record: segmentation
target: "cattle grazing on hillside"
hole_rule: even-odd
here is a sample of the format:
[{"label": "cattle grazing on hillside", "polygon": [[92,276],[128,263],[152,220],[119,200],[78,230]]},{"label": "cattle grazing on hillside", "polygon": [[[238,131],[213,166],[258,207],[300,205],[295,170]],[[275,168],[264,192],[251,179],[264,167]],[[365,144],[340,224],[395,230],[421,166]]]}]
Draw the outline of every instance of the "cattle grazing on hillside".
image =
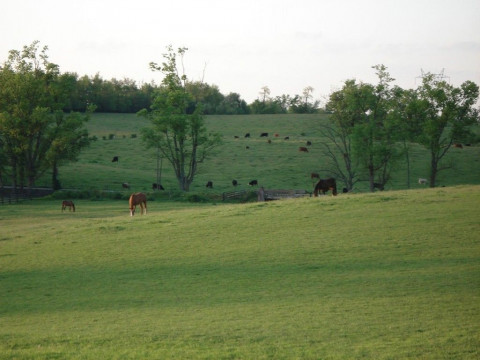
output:
[{"label": "cattle grazing on hillside", "polygon": [[289,136],[287,136],[283,139],[285,140],[289,140]]},{"label": "cattle grazing on hillside", "polygon": [[258,181],[256,180],[252,180],[249,182],[249,186],[256,186],[258,185]]},{"label": "cattle grazing on hillside", "polygon": [[344,187],[342,191],[344,193],[348,193],[349,192],[348,188]]},{"label": "cattle grazing on hillside", "polygon": [[250,138],[250,133],[246,133],[244,137],[246,138]]},{"label": "cattle grazing on hillside", "polygon": [[308,149],[305,147],[299,147],[299,152],[308,152]]},{"label": "cattle grazing on hillside", "polygon": [[318,197],[319,193],[323,194],[324,196],[327,191],[331,190],[333,195],[336,196],[337,194],[336,180],[333,178],[330,178],[326,179],[320,179],[317,183],[314,188],[314,197]]},{"label": "cattle grazing on hillside", "polygon": [[119,157],[118,156],[114,156],[112,160],[112,162],[118,162],[119,161]]},{"label": "cattle grazing on hillside", "polygon": [[126,189],[130,189],[130,184],[126,182],[124,183],[122,183],[122,188]]},{"label": "cattle grazing on hillside", "polygon": [[458,143],[454,143],[453,146],[455,148],[463,148],[462,144]]},{"label": "cattle grazing on hillside", "polygon": [[208,181],[206,185],[207,188],[213,188],[213,184],[212,181]]},{"label": "cattle grazing on hillside", "polygon": [[163,186],[161,184],[153,183],[152,185],[152,189],[155,190],[165,190]]},{"label": "cattle grazing on hillside", "polygon": [[237,180],[233,179],[232,182],[232,184],[235,188],[238,184]]},{"label": "cattle grazing on hillside", "polygon": [[275,137],[279,137],[279,134],[277,133],[274,134]]},{"label": "cattle grazing on hillside", "polygon": [[268,137],[268,133],[264,132],[265,133],[261,133],[260,136],[261,137]]},{"label": "cattle grazing on hillside", "polygon": [[307,141],[306,144],[307,146],[311,146],[312,144],[312,142],[311,141]]},{"label": "cattle grazing on hillside", "polygon": [[73,201],[68,200],[64,200],[63,202],[62,200],[62,213],[68,206],[69,210],[75,212],[75,206],[73,202]]},{"label": "cattle grazing on hillside", "polygon": [[380,183],[375,183],[374,181],[373,185],[374,189],[380,189],[378,190],[383,191],[384,189],[384,185]]},{"label": "cattle grazing on hillside", "polygon": [[420,185],[424,185],[428,183],[428,180],[425,178],[420,178],[419,177],[418,182]]}]

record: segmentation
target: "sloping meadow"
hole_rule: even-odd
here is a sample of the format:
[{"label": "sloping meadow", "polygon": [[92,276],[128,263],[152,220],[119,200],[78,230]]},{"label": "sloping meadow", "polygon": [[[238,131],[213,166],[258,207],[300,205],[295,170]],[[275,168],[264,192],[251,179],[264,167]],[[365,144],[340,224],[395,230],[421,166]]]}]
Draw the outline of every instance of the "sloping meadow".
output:
[{"label": "sloping meadow", "polygon": [[265,359],[372,358],[384,359],[425,358],[476,359],[480,354],[480,257],[479,186],[460,187],[331,196],[235,205],[192,205],[154,201],[148,202],[148,215],[130,217],[125,201],[76,201],[77,212],[61,212],[59,201],[41,200],[0,207],[0,358],[71,359],[170,358],[198,359],[245,358]]}]

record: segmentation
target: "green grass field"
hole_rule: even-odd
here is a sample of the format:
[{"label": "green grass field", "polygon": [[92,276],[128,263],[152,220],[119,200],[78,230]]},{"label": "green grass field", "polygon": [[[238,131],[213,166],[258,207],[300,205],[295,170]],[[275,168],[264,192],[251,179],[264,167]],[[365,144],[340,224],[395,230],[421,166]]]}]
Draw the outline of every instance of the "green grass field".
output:
[{"label": "green grass field", "polygon": [[248,204],[191,204],[180,202],[150,201],[148,215],[129,217],[126,201],[102,201],[76,200],[77,213],[61,212],[59,200],[37,200],[0,207],[0,359],[420,359],[478,359],[480,355],[480,226],[479,218],[480,189],[478,185],[367,194],[352,194]]},{"label": "green grass field", "polygon": [[[207,130],[222,133],[224,144],[208,159],[199,166],[199,172],[191,187],[191,191],[200,194],[218,195],[226,191],[233,191],[232,180],[236,179],[240,184],[238,189],[247,189],[249,181],[255,179],[267,189],[302,189],[311,191],[313,186],[310,176],[310,172],[319,172],[323,178],[329,176],[326,170],[326,160],[322,153],[321,143],[325,141],[320,132],[320,126],[327,121],[326,115],[291,115],[210,116],[206,117]],[[63,188],[71,188],[87,190],[96,189],[122,191],[122,182],[128,182],[133,187],[125,192],[151,190],[152,183],[156,182],[157,159],[155,150],[145,150],[140,134],[140,129],[148,125],[145,119],[138,117],[134,114],[94,114],[88,125],[89,133],[100,139],[83,151],[78,162],[65,165],[60,168],[60,178]],[[438,186],[447,186],[480,183],[480,146],[472,146],[461,149],[451,149],[443,164],[452,167],[439,173]],[[417,181],[419,177],[428,178],[429,155],[426,150],[417,145],[412,145],[411,158],[411,188],[421,188]],[[162,183],[169,192],[179,190],[170,164],[165,159],[162,164]],[[402,160],[398,165],[391,183],[387,184],[387,189],[406,189],[406,171]],[[46,174],[36,185],[51,186],[50,174]],[[308,153],[302,153],[298,151],[299,146],[304,146],[308,140],[312,142]],[[364,181],[356,185],[357,192],[367,191],[368,183]],[[265,138],[260,138],[261,132],[269,132],[270,145]],[[204,188],[208,180],[213,182],[213,190]],[[111,162],[113,156],[120,156],[120,161],[116,164]],[[113,140],[108,140],[110,133],[116,136]],[[243,136],[248,132],[252,137],[247,139]],[[345,185],[339,184],[340,189]],[[287,135],[290,139],[284,140]]]}]

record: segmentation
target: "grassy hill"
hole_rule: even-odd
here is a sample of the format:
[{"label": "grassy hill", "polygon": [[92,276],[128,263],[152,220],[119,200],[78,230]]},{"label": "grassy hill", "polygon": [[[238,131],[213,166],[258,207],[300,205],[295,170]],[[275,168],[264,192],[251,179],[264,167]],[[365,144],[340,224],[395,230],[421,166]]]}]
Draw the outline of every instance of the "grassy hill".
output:
[{"label": "grassy hill", "polygon": [[[148,215],[130,218],[126,201],[76,201],[77,213],[60,212],[60,201],[36,200],[17,205],[0,206],[0,359],[137,359],[141,358],[196,359],[418,359],[478,359],[480,355],[480,254],[478,210],[480,186],[456,187],[308,198],[261,203],[216,205],[150,201]],[[131,141],[121,139],[99,143],[105,145]]]},{"label": "grassy hill", "polygon": [[[326,122],[326,115],[250,115],[248,116],[207,116],[206,121],[208,129],[222,134],[224,143],[216,152],[199,167],[199,173],[191,187],[191,192],[210,194],[220,194],[225,191],[233,191],[232,180],[236,179],[240,184],[239,189],[246,189],[249,181],[255,179],[266,188],[295,189],[312,190],[312,183],[309,176],[311,172],[319,172],[322,177],[327,177],[326,164],[322,151],[321,143],[327,140],[320,135],[320,125]],[[88,125],[90,134],[100,139],[82,153],[77,163],[68,164],[60,168],[60,180],[64,188],[93,189],[122,191],[121,184],[127,182],[132,185],[132,191],[148,191],[156,180],[157,159],[155,150],[145,150],[139,131],[149,123],[133,114],[95,114]],[[438,184],[447,186],[465,184],[478,184],[480,180],[480,146],[474,146],[461,149],[452,149],[443,163],[452,167],[440,173]],[[413,145],[411,155],[412,165],[411,178],[412,188],[420,188],[416,181],[420,177],[428,177],[429,156],[426,150],[417,145]],[[165,159],[162,164],[162,183],[169,192],[179,189],[169,163]],[[387,189],[404,189],[406,185],[406,169],[401,161],[395,171],[392,182],[387,185]],[[304,146],[308,140],[312,142],[308,153],[302,153],[298,151],[299,146]],[[360,192],[368,190],[367,182],[360,182],[355,189]],[[50,177],[48,174],[37,183],[46,186],[50,186]],[[261,132],[268,132],[271,143],[259,136]],[[213,181],[213,189],[207,191],[205,187],[207,181]],[[120,160],[117,164],[111,162],[113,156],[119,156]],[[245,133],[251,133],[251,138],[244,138]],[[290,140],[283,140],[288,136]],[[273,137],[276,132],[279,136]]]}]

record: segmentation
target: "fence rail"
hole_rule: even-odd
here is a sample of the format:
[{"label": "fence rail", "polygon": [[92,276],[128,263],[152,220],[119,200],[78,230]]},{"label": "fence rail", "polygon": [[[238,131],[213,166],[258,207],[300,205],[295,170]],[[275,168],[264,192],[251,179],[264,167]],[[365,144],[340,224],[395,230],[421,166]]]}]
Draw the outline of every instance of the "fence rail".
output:
[{"label": "fence rail", "polygon": [[22,188],[24,189],[19,188],[15,189],[10,186],[4,186],[0,188],[0,205],[9,204],[13,204],[39,197],[42,197],[53,193],[53,189],[47,188]]},{"label": "fence rail", "polygon": [[310,193],[305,190],[294,190],[272,189],[265,189],[264,192],[264,196],[265,200],[275,200],[289,198],[294,198],[307,196],[311,196],[311,193]]}]

